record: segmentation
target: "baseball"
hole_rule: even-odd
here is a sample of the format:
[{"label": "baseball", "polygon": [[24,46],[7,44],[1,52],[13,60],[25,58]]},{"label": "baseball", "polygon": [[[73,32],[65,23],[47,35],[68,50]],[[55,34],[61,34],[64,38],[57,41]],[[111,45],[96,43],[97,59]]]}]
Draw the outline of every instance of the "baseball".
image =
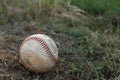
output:
[{"label": "baseball", "polygon": [[25,67],[31,71],[35,72],[42,73],[49,71],[53,66],[55,66],[56,63],[58,59],[58,49],[55,43],[51,38],[46,35],[42,34],[36,34],[32,35],[26,38],[23,42],[20,48],[20,55],[19,53],[20,59],[20,63],[22,63]]}]

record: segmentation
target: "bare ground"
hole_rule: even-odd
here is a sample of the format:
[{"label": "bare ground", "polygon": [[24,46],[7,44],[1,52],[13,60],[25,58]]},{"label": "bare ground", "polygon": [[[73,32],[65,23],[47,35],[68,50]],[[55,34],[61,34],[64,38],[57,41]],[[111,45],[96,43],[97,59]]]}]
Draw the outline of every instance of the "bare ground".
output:
[{"label": "bare ground", "polygon": [[[18,27],[13,27],[17,30],[16,32],[8,30],[8,31],[4,28],[1,27],[0,36],[0,80],[52,80],[50,79],[55,80],[77,80],[77,77],[75,77],[75,74],[73,74],[72,75],[69,71],[69,67],[72,65],[69,62],[74,60],[76,57],[73,55],[69,56],[65,55],[68,53],[60,54],[59,55],[59,60],[55,67],[51,70],[48,72],[43,74],[30,72],[30,71],[25,68],[24,67],[24,66],[19,63],[19,48],[23,40],[28,36],[32,34],[36,33],[36,31],[35,29],[31,29],[31,27],[23,26],[25,27],[19,27],[23,25],[19,25]],[[69,45],[69,37],[63,34],[58,34],[55,32],[49,29],[45,29],[48,27],[44,27],[42,30],[43,32],[53,38],[56,42],[58,46],[58,47],[62,47],[67,45],[68,43]],[[80,76],[77,74],[76,75]]]}]

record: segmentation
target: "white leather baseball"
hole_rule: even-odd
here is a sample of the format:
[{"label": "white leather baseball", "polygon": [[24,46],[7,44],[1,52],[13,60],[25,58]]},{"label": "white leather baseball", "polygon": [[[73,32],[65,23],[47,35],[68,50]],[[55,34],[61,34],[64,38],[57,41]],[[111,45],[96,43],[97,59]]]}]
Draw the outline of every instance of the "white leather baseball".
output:
[{"label": "white leather baseball", "polygon": [[32,35],[26,38],[22,44],[20,48],[20,61],[25,67],[34,72],[38,72],[42,73],[46,72],[52,68],[54,66],[58,59],[58,49],[55,43],[51,38],[46,35],[42,34],[35,34],[33,35]]}]

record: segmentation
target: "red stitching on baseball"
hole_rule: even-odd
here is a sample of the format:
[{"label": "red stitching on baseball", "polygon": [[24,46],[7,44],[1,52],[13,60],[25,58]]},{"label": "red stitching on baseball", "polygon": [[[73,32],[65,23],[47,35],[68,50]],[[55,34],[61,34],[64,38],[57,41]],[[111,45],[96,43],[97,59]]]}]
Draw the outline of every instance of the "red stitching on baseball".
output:
[{"label": "red stitching on baseball", "polygon": [[[46,52],[52,61],[55,63],[57,62],[57,58],[54,57],[53,53],[50,49],[48,44],[41,38],[35,37],[30,37],[28,38],[23,42],[22,47],[24,43],[30,40],[34,40],[39,42],[42,46],[43,48]],[[21,48],[19,49],[21,50]],[[22,51],[20,51],[20,52],[21,52]]]}]

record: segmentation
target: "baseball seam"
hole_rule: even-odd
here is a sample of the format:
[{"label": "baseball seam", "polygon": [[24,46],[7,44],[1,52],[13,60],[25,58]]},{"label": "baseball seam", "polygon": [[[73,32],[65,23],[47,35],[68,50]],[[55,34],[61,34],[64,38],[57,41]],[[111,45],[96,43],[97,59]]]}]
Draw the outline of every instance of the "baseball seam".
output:
[{"label": "baseball seam", "polygon": [[57,61],[57,57],[56,59],[54,55],[53,54],[53,53],[49,47],[49,46],[42,38],[36,37],[28,37],[23,43],[21,47],[20,48],[20,52],[21,54],[21,49],[25,42],[32,40],[34,40],[40,43],[47,54],[54,63],[58,62]]}]

